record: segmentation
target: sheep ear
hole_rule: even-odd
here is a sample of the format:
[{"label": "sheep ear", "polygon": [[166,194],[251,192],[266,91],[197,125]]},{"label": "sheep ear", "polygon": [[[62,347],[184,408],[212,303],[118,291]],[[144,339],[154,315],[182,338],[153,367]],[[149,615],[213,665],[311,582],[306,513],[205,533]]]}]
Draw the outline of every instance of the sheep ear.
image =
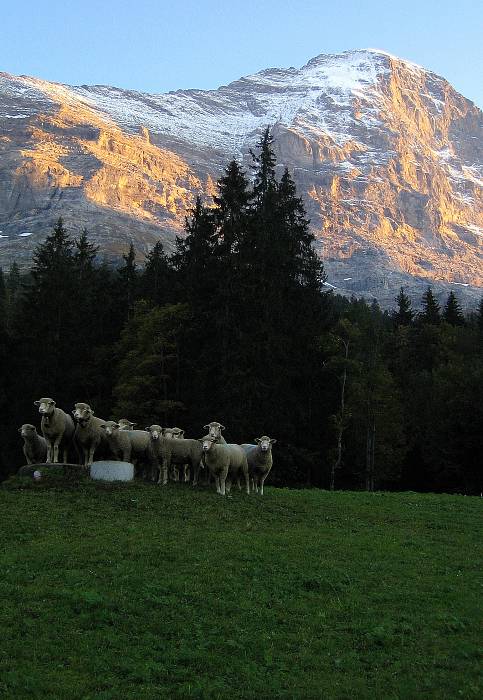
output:
[{"label": "sheep ear", "polygon": [[100,427],[101,429],[106,430],[106,426],[105,424],[101,424]]},{"label": "sheep ear", "polygon": [[146,426],[144,430],[148,432],[150,432],[150,426]]},{"label": "sheep ear", "polygon": [[34,405],[38,406],[40,405],[40,401],[36,400],[35,402],[34,400]]},{"label": "sheep ear", "polygon": [[91,407],[89,410],[89,411],[91,415],[94,415],[94,411]]},{"label": "sheep ear", "polygon": [[256,438],[255,441],[255,443],[259,444],[261,441],[261,439],[260,438]]},{"label": "sheep ear", "polygon": [[221,425],[220,426],[220,430],[225,430],[225,426]]},{"label": "sheep ear", "polygon": [[75,415],[76,409],[74,409],[73,411],[72,409],[72,414]]},{"label": "sheep ear", "polygon": [[277,442],[277,439],[270,439],[270,443],[273,444]]},{"label": "sheep ear", "polygon": [[131,426],[134,427],[138,424],[136,423],[130,423]]},{"label": "sheep ear", "polygon": [[51,400],[50,399],[49,404],[55,406],[56,404],[57,403],[53,400]]},{"label": "sheep ear", "polygon": [[210,427],[208,423],[207,425],[205,425],[204,424],[203,429],[208,429]]}]

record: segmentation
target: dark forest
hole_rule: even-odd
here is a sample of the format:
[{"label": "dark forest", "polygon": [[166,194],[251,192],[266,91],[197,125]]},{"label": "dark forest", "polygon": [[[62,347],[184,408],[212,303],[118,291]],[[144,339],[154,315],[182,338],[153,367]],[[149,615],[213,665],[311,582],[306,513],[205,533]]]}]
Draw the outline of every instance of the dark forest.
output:
[{"label": "dark forest", "polygon": [[277,439],[271,484],[342,489],[440,491],[479,494],[483,491],[481,468],[483,424],[483,301],[473,313],[464,315],[452,291],[441,308],[429,286],[422,299],[410,299],[402,288],[390,312],[381,310],[376,301],[338,296],[324,287],[325,272],[316,254],[303,205],[288,170],[279,179],[268,128],[253,156],[253,172],[247,175],[233,160],[218,183],[218,194],[209,206],[198,199],[186,223],[186,236],[177,239],[174,253],[168,256],[159,241],[140,265],[132,245],[117,268],[106,263],[85,232],[67,232],[60,218],[47,239],[36,248],[31,271],[22,275],[15,263],[0,275],[0,405],[3,421],[0,479],[14,473],[23,462],[19,426],[26,422],[39,423],[33,400],[49,395],[68,412],[78,400],[88,402],[103,419],[127,418],[142,426],[152,423],[182,426],[189,437],[202,437],[202,425],[214,419],[225,424],[227,442],[248,442],[265,433]]}]

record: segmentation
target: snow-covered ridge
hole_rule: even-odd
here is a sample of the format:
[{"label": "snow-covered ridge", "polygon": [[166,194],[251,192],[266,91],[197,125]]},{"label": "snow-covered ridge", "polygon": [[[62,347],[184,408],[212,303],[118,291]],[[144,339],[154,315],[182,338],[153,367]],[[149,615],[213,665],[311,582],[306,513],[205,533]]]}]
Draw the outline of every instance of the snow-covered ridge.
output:
[{"label": "snow-covered ridge", "polygon": [[331,55],[319,55],[300,68],[274,68],[258,72],[211,91],[184,90],[163,94],[151,94],[105,86],[67,86],[25,77],[16,78],[4,84],[0,75],[0,93],[18,97],[35,97],[69,103],[80,102],[129,132],[138,133],[141,125],[174,141],[187,143],[191,146],[215,149],[229,156],[239,155],[255,133],[269,124],[282,124],[310,138],[323,135],[339,147],[351,139],[354,122],[353,105],[355,100],[364,105],[363,121],[368,129],[378,127],[378,114],[381,104],[380,83],[389,74],[391,61],[398,61],[409,68],[415,65],[373,49]]}]

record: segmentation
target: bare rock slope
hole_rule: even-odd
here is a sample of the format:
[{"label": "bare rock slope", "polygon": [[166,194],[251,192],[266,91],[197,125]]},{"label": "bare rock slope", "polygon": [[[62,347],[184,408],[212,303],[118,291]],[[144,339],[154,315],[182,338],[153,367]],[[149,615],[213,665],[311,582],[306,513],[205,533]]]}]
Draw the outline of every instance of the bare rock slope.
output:
[{"label": "bare rock slope", "polygon": [[170,248],[197,193],[209,198],[224,167],[233,156],[248,165],[250,152],[266,125],[273,124],[279,167],[290,167],[304,200],[329,277],[328,283],[342,293],[366,294],[389,304],[401,283],[418,295],[429,282],[443,294],[454,285],[469,298],[479,296],[483,282],[482,248],[483,226],[483,113],[471,102],[460,95],[444,79],[413,64],[373,49],[318,56],[299,69],[268,69],[212,91],[192,90],[153,95],[104,86],[66,86],[23,76],[0,75],[0,266],[15,260],[28,267],[34,246],[44,237],[60,214],[74,233],[85,227],[107,257],[118,257],[131,239],[142,254],[160,237]]}]

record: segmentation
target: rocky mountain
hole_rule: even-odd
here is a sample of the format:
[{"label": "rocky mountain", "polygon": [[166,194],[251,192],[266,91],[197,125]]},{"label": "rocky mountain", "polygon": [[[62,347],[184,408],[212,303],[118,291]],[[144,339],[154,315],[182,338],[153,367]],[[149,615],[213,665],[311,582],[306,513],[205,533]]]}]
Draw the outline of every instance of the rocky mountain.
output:
[{"label": "rocky mountain", "polygon": [[450,287],[459,290],[464,302],[480,295],[483,284],[482,246],[483,228],[483,114],[474,104],[457,93],[446,80],[418,66],[375,49],[317,56],[301,68],[268,69],[212,91],[186,90],[154,95],[105,86],[66,86],[30,77],[0,74],[0,265],[6,266],[14,258],[25,268],[37,243],[43,239],[59,214],[75,234],[85,227],[106,256],[117,257],[132,240],[142,254],[160,237],[170,249],[175,236],[182,231],[185,216],[198,193],[209,199],[225,164],[234,157],[249,167],[250,153],[267,124],[273,125],[279,168],[290,167],[303,197],[328,275],[328,284],[345,294],[364,294],[389,304],[402,283],[416,296],[429,284],[444,295]]}]

